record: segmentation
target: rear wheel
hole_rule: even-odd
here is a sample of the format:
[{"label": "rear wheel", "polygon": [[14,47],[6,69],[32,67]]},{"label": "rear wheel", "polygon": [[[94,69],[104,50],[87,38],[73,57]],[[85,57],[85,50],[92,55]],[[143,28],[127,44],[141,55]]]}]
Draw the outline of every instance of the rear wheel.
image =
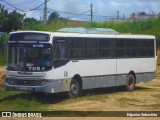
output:
[{"label": "rear wheel", "polygon": [[129,74],[127,78],[126,85],[127,90],[130,91],[134,90],[135,88],[135,78],[133,74]]},{"label": "rear wheel", "polygon": [[74,98],[73,99],[78,97],[79,95],[80,97],[80,90],[81,92],[80,86],[77,80],[76,79],[72,79],[70,86],[70,91],[69,89],[68,95],[70,98]]}]

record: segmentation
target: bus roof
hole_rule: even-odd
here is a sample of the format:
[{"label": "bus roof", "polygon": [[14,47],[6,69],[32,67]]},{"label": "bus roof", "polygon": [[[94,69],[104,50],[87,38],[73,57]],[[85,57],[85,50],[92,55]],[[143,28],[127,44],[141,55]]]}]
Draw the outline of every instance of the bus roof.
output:
[{"label": "bus roof", "polygon": [[120,34],[118,32],[112,29],[108,28],[86,28],[79,27],[75,28],[63,28],[58,30],[57,32],[69,33],[73,33],[88,34],[110,34],[115,35]]},{"label": "bus roof", "polygon": [[127,34],[120,34],[116,31],[112,29],[106,28],[84,28],[78,27],[80,28],[63,28],[59,30],[54,32],[40,31],[20,31],[12,32],[9,34],[20,33],[43,33],[52,35],[58,37],[84,37],[99,38],[97,37],[102,38],[139,38],[143,39],[144,38],[151,39],[155,39],[155,36],[151,35],[143,35]]},{"label": "bus roof", "polygon": [[40,33],[53,34],[53,32],[43,31],[16,31],[14,32],[10,32],[10,34],[19,33],[27,33],[25,32],[30,33]]}]

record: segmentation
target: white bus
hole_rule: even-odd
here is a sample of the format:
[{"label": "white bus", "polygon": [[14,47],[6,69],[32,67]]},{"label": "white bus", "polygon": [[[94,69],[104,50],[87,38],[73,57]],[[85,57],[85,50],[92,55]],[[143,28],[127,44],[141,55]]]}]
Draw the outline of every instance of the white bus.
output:
[{"label": "white bus", "polygon": [[121,86],[126,85],[127,90],[130,91],[135,89],[135,84],[140,82],[144,82],[155,78],[156,64],[156,44],[155,37],[150,35],[130,35],[132,34],[125,35],[119,34],[113,30],[107,29],[94,28],[89,32],[90,29],[80,28],[71,28],[69,29],[63,29],[58,32],[50,32],[28,31],[14,32],[10,33],[8,44],[8,58],[6,75],[5,90],[25,91],[36,92],[54,93],[63,92],[68,92],[69,97],[74,98],[80,96],[82,90],[89,89],[106,87]]}]

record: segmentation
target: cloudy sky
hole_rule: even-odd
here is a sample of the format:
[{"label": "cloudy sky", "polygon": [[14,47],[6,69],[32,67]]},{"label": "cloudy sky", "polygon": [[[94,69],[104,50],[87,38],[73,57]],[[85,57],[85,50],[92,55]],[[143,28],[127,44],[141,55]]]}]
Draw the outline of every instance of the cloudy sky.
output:
[{"label": "cloudy sky", "polygon": [[[122,17],[128,18],[133,13],[141,12],[145,12],[149,14],[153,12],[160,12],[160,0],[49,0],[47,4],[48,4],[48,17],[51,12],[56,11],[60,14],[61,17],[78,20],[90,20],[90,11],[91,9],[90,4],[93,4],[93,20],[96,21],[101,21],[105,20],[109,18],[113,18],[117,17],[118,13],[117,11],[119,11],[119,16]],[[44,3],[44,0],[0,0],[0,4],[2,4],[6,7],[4,8],[7,9],[10,11],[14,10],[15,8],[12,7],[8,4],[1,1],[5,1],[9,3],[17,8],[22,10],[25,11],[29,11],[27,12],[26,13],[26,17],[32,17],[38,19],[38,20],[43,18],[43,11],[44,5],[40,7],[36,10],[34,11],[30,11],[30,10],[35,8],[40,5]],[[23,12],[22,12],[20,13],[25,13]]]}]

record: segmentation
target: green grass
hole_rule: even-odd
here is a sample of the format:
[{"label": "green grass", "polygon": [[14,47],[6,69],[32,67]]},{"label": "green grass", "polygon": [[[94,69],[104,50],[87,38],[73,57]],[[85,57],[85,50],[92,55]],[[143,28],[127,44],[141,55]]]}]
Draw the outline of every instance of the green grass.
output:
[{"label": "green grass", "polygon": [[6,66],[7,61],[7,57],[6,52],[2,52],[4,53],[0,53],[0,66]]},{"label": "green grass", "polygon": [[99,22],[89,23],[85,26],[90,27],[107,28],[111,28],[118,31],[118,32],[123,33],[141,34],[145,34],[154,35],[159,39],[160,39],[160,17],[157,19],[152,19],[140,20],[136,20],[114,21]]},{"label": "green grass", "polygon": [[90,23],[92,22],[86,22],[85,24],[81,24],[69,23],[66,21],[62,21],[62,20],[46,24],[41,23],[37,23],[31,24],[24,23],[22,27],[22,30],[30,30],[47,31],[55,31],[61,28],[66,27],[88,27],[107,28],[111,28],[118,31],[118,32],[123,33],[141,34],[145,34],[154,35],[159,39],[160,39],[160,17],[156,19],[134,20],[130,20],[118,21],[110,21],[100,22],[96,22]]},{"label": "green grass", "polygon": [[35,98],[30,95],[32,94],[25,92],[18,92],[8,91],[4,91],[4,89],[2,88],[0,88],[0,111],[10,110],[11,111],[39,111],[47,109],[44,107],[48,105],[45,105],[43,104]]},{"label": "green grass", "polygon": [[[107,91],[105,91],[109,89],[99,89],[84,91],[85,92],[83,96],[76,99],[68,99],[70,98],[66,97],[66,94],[45,94],[32,95],[32,94],[28,92],[14,91],[5,91],[4,88],[0,88],[0,111],[8,110],[17,111],[27,111],[25,110],[32,111],[46,111],[50,110],[55,111],[68,111],[65,109],[56,109],[55,110],[54,105],[65,105],[71,103],[75,103],[81,101],[93,101],[107,102],[108,97],[111,96],[111,93],[120,94],[115,92],[119,90],[114,91],[111,90]],[[53,108],[48,107],[50,106],[51,104]],[[68,109],[69,111],[69,108]]]},{"label": "green grass", "polygon": [[23,30],[29,30],[44,31],[55,31],[62,28],[67,27],[84,27],[84,25],[82,24],[69,23],[66,21],[61,20],[54,22],[45,24],[41,23],[36,23],[32,24],[28,23],[30,24],[25,23],[23,24],[22,29]]}]

